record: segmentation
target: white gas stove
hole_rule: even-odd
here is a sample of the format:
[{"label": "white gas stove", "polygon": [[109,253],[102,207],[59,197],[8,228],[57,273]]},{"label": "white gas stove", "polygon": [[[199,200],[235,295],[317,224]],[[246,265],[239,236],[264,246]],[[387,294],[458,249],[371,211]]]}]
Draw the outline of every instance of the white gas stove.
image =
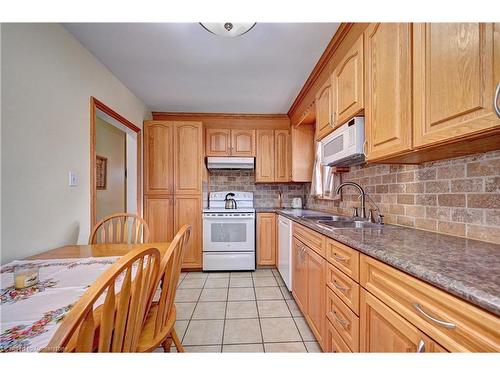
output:
[{"label": "white gas stove", "polygon": [[[210,193],[209,198],[209,208],[203,210],[203,269],[208,271],[251,270],[255,270],[255,210],[253,204],[253,192],[237,192],[223,191]],[[229,193],[235,194],[232,198],[236,201],[236,208],[226,209],[226,198]]]}]

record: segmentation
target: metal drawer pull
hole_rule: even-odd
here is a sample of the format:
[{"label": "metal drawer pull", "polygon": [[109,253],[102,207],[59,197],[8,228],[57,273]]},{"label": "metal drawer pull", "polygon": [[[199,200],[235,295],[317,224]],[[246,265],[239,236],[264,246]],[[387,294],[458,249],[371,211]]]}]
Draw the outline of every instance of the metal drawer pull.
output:
[{"label": "metal drawer pull", "polygon": [[440,320],[433,317],[428,314],[424,311],[419,303],[414,303],[413,306],[416,310],[419,313],[425,317],[433,322],[442,326],[449,329],[454,329],[456,328],[456,324]]},{"label": "metal drawer pull", "polygon": [[417,347],[417,351],[415,352],[420,353],[424,353],[425,351],[425,343],[421,338]]},{"label": "metal drawer pull", "polygon": [[348,258],[341,257],[336,254],[338,253],[334,253],[333,257],[337,260],[343,262],[349,261],[348,260]]},{"label": "metal drawer pull", "polygon": [[333,314],[336,320],[346,329],[347,329],[348,322],[347,321],[340,318],[338,316],[336,311],[333,311]]},{"label": "metal drawer pull", "polygon": [[332,284],[338,289],[342,291],[346,292],[351,288],[343,287],[337,283],[336,283],[335,279],[333,282],[332,280]]},{"label": "metal drawer pull", "polygon": [[498,84],[495,92],[493,106],[494,104],[494,109],[498,117],[500,117],[500,108],[498,103],[500,92],[500,81]]}]

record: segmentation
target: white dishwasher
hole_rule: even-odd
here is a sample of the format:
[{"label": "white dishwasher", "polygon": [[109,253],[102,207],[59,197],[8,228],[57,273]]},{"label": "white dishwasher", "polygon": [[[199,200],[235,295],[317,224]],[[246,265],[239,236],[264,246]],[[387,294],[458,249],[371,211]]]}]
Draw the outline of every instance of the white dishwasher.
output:
[{"label": "white dishwasher", "polygon": [[292,258],[291,254],[292,246],[292,221],[289,219],[279,215],[278,222],[278,269],[289,291],[293,290],[292,289]]}]

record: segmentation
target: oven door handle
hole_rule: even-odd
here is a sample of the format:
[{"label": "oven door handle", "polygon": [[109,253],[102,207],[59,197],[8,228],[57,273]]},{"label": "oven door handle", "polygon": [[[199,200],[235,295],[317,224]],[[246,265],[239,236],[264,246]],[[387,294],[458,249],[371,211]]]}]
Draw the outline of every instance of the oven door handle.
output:
[{"label": "oven door handle", "polygon": [[203,219],[207,220],[211,220],[218,219],[218,220],[222,219],[237,220],[243,219],[248,220],[253,220],[254,218],[254,216],[203,216]]}]

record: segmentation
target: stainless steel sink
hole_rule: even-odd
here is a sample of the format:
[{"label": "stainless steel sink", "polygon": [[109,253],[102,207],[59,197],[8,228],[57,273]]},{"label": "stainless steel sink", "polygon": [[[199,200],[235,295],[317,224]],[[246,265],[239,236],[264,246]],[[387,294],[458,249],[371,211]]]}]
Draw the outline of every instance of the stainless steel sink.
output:
[{"label": "stainless steel sink", "polygon": [[347,221],[336,221],[322,220],[318,220],[317,223],[324,226],[328,227],[332,229],[351,229],[374,228],[383,228],[383,225],[375,223],[364,221],[353,221],[355,220]]},{"label": "stainless steel sink", "polygon": [[314,216],[302,215],[304,216],[300,216],[300,218],[318,221],[331,222],[350,222],[354,221],[354,219],[350,217],[344,216],[330,215],[318,216]]}]

